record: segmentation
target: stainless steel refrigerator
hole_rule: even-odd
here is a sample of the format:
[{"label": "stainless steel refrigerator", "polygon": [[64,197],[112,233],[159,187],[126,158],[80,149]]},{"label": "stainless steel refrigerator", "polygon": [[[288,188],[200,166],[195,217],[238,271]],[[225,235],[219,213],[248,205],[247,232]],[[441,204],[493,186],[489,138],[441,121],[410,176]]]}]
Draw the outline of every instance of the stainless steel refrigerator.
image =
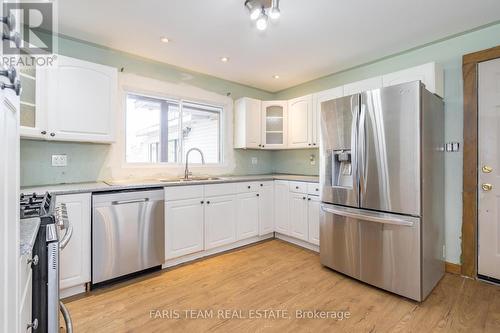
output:
[{"label": "stainless steel refrigerator", "polygon": [[442,99],[427,91],[419,81],[369,91],[324,102],[321,106],[320,180],[321,190],[320,237],[320,258],[322,264],[344,274],[381,288],[418,301],[423,301],[444,274],[444,107]]}]

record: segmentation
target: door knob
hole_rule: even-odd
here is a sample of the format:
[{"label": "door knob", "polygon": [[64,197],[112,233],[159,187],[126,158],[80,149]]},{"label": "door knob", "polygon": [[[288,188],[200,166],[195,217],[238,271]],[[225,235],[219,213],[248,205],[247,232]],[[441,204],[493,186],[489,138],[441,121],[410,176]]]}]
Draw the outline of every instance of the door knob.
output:
[{"label": "door knob", "polygon": [[486,184],[482,184],[482,186],[481,186],[484,192],[485,191],[491,191],[493,189],[493,185],[488,183],[484,183]]},{"label": "door knob", "polygon": [[482,172],[485,173],[491,173],[493,170],[493,168],[489,166],[486,165],[482,167]]}]

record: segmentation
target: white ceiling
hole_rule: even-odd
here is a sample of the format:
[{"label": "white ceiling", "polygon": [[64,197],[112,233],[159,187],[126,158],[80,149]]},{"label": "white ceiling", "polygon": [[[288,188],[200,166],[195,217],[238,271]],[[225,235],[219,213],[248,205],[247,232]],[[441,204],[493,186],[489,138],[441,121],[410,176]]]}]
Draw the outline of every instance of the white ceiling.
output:
[{"label": "white ceiling", "polygon": [[[271,91],[277,91],[360,64],[370,61],[489,23],[500,20],[500,0],[281,0],[281,18],[277,24],[271,24],[265,33],[257,31],[251,22],[242,0],[71,0],[58,2],[60,33],[210,75]],[[165,35],[173,41],[167,44],[161,43],[158,38]],[[222,56],[229,56],[230,60],[227,64],[219,61]],[[273,78],[274,73],[281,75],[279,80]]]}]

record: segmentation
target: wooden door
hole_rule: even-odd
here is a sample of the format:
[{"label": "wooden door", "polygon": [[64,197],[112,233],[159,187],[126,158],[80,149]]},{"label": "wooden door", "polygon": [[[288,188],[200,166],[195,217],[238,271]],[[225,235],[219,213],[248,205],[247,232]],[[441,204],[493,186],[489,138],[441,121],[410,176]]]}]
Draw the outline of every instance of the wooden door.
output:
[{"label": "wooden door", "polygon": [[478,89],[478,158],[478,240],[478,274],[500,280],[500,214],[499,210],[500,204],[500,59],[483,62],[479,64]]}]

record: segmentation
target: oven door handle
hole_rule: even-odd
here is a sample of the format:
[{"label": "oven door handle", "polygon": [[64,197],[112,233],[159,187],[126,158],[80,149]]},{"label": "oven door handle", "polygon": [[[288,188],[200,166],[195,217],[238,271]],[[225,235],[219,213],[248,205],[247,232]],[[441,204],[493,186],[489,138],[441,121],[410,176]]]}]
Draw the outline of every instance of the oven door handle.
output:
[{"label": "oven door handle", "polygon": [[59,303],[60,307],[60,310],[63,316],[63,318],[65,322],[66,328],[66,332],[69,333],[73,333],[73,326],[71,317],[69,312],[65,305],[60,301]]},{"label": "oven door handle", "polygon": [[59,246],[61,250],[64,249],[70,240],[72,236],[73,231],[73,227],[71,223],[67,220],[65,220],[64,225],[64,229],[66,229],[66,231],[63,237],[59,243]]}]

